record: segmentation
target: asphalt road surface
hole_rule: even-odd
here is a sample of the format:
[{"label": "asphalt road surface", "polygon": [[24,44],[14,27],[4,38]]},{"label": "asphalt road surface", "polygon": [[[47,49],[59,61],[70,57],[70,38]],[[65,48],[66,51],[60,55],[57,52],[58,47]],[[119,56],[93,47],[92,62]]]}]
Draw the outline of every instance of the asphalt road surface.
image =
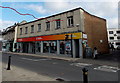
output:
[{"label": "asphalt road surface", "polygon": [[61,78],[65,80],[66,81],[81,81],[83,80],[82,69],[82,68],[86,67],[88,70],[88,80],[91,81],[118,81],[118,73],[119,69],[115,67],[116,68],[103,65],[98,65],[86,63],[79,63],[67,61],[62,60],[50,59],[38,57],[31,56],[19,55],[7,54],[3,54],[2,57],[2,62],[7,63],[8,61],[8,56],[11,55],[12,63],[11,63],[12,65],[20,67],[28,70],[29,71],[33,71],[39,74],[46,75],[52,77],[56,79],[57,78]]}]

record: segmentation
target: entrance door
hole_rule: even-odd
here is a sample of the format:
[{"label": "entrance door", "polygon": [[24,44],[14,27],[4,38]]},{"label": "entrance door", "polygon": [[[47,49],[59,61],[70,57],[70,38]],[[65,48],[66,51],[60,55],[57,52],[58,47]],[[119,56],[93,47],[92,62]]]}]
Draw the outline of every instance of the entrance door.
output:
[{"label": "entrance door", "polygon": [[29,44],[24,42],[23,45],[23,53],[28,53]]},{"label": "entrance door", "polygon": [[32,53],[36,54],[35,53],[35,42],[32,42]]},{"label": "entrance door", "polygon": [[77,38],[75,41],[75,52],[76,58],[79,58],[79,40]]}]

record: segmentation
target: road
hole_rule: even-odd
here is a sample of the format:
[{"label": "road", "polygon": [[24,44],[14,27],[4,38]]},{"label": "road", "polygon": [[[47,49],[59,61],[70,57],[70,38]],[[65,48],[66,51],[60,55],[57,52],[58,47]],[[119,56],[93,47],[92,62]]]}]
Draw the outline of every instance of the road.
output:
[{"label": "road", "polygon": [[118,72],[119,70],[115,68],[110,67],[110,68],[107,67],[103,65],[104,66],[92,64],[86,63],[87,64],[83,63],[79,63],[67,61],[54,59],[50,59],[38,57],[30,56],[20,55],[7,54],[3,53],[2,62],[7,63],[8,57],[10,55],[12,56],[12,63],[11,63],[12,65],[20,67],[28,70],[29,71],[34,71],[39,74],[46,75],[52,77],[56,79],[57,78],[61,78],[65,80],[66,81],[82,81],[82,68],[85,67],[88,69],[88,80],[91,81],[118,81]]}]

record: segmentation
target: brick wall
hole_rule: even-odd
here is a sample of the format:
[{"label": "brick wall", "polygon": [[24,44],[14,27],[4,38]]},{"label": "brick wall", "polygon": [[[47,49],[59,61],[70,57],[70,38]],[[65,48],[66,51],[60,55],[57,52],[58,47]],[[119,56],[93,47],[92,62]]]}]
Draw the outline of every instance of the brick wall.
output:
[{"label": "brick wall", "polygon": [[[88,36],[88,45],[93,49],[95,47],[97,47],[98,51],[99,52],[104,53],[108,53],[109,51],[108,46],[107,31],[106,24],[106,20],[104,19],[99,18],[95,16],[93,16],[86,12],[84,12],[84,22],[85,32]],[[103,40],[103,43],[100,43],[100,40]]]}]

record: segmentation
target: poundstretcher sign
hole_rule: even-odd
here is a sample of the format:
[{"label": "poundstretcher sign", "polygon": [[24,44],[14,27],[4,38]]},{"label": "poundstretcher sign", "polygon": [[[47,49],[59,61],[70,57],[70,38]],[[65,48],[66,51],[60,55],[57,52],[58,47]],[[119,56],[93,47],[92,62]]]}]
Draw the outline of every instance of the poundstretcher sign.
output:
[{"label": "poundstretcher sign", "polygon": [[80,32],[78,33],[70,33],[66,34],[55,35],[41,36],[34,37],[24,38],[19,38],[18,37],[17,42],[23,42],[36,41],[42,41],[55,40],[65,40],[65,35],[69,35],[68,39],[71,39],[71,34],[72,34],[72,39],[81,39],[82,37],[82,33]]}]

